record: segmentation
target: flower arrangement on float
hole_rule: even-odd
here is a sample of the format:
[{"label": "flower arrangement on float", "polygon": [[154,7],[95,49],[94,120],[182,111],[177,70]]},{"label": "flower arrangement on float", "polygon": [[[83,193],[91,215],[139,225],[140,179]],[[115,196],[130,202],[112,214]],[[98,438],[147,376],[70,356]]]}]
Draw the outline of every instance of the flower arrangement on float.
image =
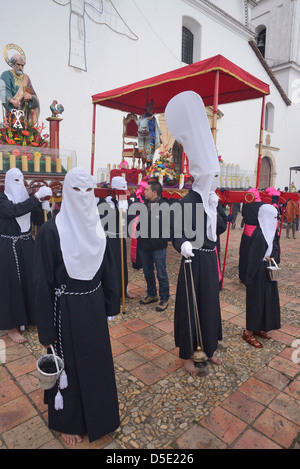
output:
[{"label": "flower arrangement on float", "polygon": [[146,169],[146,178],[162,178],[164,184],[169,185],[174,185],[178,182],[179,176],[175,170],[175,165],[173,162],[173,157],[169,150],[167,150],[166,145],[163,151],[159,152],[159,156],[157,160],[150,167]]},{"label": "flower arrangement on float", "polygon": [[43,132],[45,129],[45,125],[34,124],[32,120],[20,119],[18,125],[16,125],[17,120],[12,113],[4,117],[4,122],[0,130],[0,172],[5,172],[12,167],[17,167],[23,172],[50,172],[55,171],[55,165],[56,163],[51,155],[51,149],[49,149],[49,135]]},{"label": "flower arrangement on float", "polygon": [[33,121],[27,120],[23,120],[19,127],[15,126],[16,122],[16,118],[11,114],[9,116],[5,116],[3,126],[0,130],[0,144],[8,145],[29,146],[46,148],[49,147],[49,140],[48,142],[49,135],[42,133],[45,128],[45,124],[39,125],[35,125]]}]

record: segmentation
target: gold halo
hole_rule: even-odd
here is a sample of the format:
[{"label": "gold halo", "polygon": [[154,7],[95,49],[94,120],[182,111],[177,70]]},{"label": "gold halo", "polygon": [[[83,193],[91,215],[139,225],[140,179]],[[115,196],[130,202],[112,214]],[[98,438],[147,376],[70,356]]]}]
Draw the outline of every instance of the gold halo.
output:
[{"label": "gold halo", "polygon": [[12,49],[17,50],[23,58],[24,56],[24,60],[26,63],[26,57],[24,52],[22,49],[22,48],[15,44],[11,43],[6,45],[3,50],[3,56],[7,64],[11,67],[12,67],[12,64],[8,56],[8,51]]}]

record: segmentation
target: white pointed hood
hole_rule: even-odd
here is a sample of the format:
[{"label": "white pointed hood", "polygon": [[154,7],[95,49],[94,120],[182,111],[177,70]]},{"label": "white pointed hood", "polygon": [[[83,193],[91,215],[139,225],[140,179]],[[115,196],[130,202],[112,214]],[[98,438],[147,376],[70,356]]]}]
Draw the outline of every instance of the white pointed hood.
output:
[{"label": "white pointed hood", "polygon": [[278,221],[277,218],[278,213],[276,208],[272,205],[268,204],[263,204],[259,209],[258,213],[258,217],[259,225],[262,231],[264,237],[268,245],[268,247],[263,258],[270,257],[273,249],[273,242],[275,235]]},{"label": "white pointed hood", "polygon": [[97,208],[97,202],[94,194],[95,182],[93,178],[87,171],[82,168],[74,168],[66,174],[63,186],[61,210],[57,215],[55,220],[60,239],[60,244],[64,261],[68,275],[73,279],[84,280],[92,280],[102,263],[106,245],[106,239]]},{"label": "white pointed hood", "polygon": [[217,153],[209,125],[205,108],[201,97],[196,93],[192,91],[187,91],[179,94],[170,100],[165,110],[165,117],[168,128],[173,136],[182,146],[188,158],[189,164],[189,172],[193,176],[194,180],[192,188],[201,195],[205,211],[207,215],[207,238],[215,242],[217,238],[216,230],[218,197],[215,192],[217,188],[219,179],[219,163]]},{"label": "white pointed hood", "polygon": [[[17,168],[11,168],[6,172],[5,179],[5,187],[4,192],[8,199],[14,203],[18,203],[23,202],[30,197],[24,184],[24,177],[22,172]],[[21,234],[29,231],[31,227],[31,215],[32,214],[28,213],[24,215],[16,218],[21,230]]]}]

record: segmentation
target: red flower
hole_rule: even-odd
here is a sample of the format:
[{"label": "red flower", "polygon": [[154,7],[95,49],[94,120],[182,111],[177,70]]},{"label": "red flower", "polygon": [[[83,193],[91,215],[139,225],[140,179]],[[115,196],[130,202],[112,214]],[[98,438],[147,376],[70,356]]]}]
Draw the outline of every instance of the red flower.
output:
[{"label": "red flower", "polygon": [[15,141],[11,139],[8,139],[7,142],[10,146],[11,145],[15,144]]},{"label": "red flower", "polygon": [[31,142],[31,145],[34,146],[38,146],[40,145],[36,142]]},{"label": "red flower", "polygon": [[28,136],[29,134],[30,133],[26,130],[23,130],[22,133],[23,135]]},{"label": "red flower", "polygon": [[18,149],[14,149],[12,152],[14,156],[18,157],[20,155],[20,151]]}]

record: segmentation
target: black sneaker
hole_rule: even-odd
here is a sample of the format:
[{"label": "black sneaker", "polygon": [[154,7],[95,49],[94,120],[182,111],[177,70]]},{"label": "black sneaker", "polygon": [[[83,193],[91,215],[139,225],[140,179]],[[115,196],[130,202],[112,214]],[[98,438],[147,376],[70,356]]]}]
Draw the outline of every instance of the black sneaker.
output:
[{"label": "black sneaker", "polygon": [[158,297],[157,296],[153,297],[151,297],[147,295],[147,296],[143,298],[140,300],[140,304],[145,304],[143,305],[153,303],[158,301]]},{"label": "black sneaker", "polygon": [[159,305],[156,308],[157,311],[165,311],[163,310],[167,309],[168,305],[168,301],[160,301]]}]

